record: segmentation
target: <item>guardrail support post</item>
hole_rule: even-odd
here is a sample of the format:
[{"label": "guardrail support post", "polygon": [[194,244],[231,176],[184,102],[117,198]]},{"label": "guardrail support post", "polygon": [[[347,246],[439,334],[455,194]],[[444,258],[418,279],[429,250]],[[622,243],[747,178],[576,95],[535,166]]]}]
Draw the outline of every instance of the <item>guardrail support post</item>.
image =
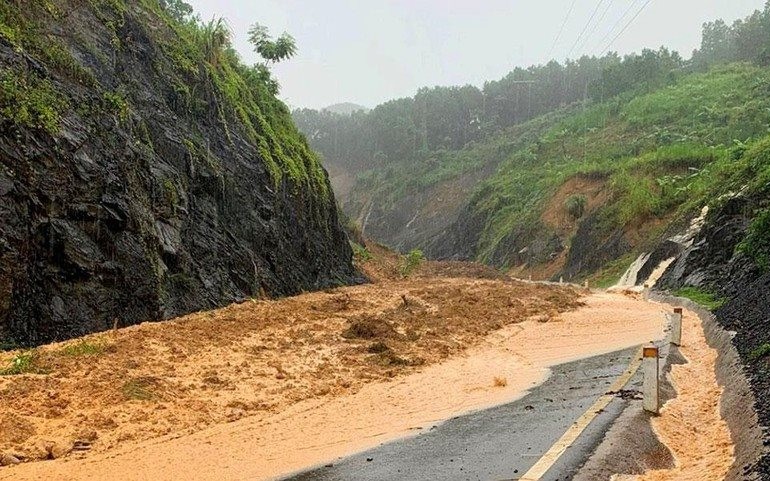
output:
[{"label": "guardrail support post", "polygon": [[680,307],[675,307],[673,314],[670,314],[671,334],[671,344],[678,346],[682,345],[681,344],[682,329],[683,309]]},{"label": "guardrail support post", "polygon": [[644,410],[655,414],[659,414],[659,355],[658,348],[654,346],[643,347],[643,370],[644,374],[643,387],[643,406]]}]

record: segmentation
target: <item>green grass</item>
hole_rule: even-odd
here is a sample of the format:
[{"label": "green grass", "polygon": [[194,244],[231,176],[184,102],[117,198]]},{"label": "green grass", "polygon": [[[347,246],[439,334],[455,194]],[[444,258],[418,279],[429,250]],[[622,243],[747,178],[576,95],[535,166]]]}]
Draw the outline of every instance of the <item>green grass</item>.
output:
[{"label": "green grass", "polygon": [[66,356],[74,357],[91,356],[98,356],[104,354],[108,348],[108,346],[105,342],[99,341],[90,341],[84,339],[68,345],[61,349],[61,353]]},{"label": "green grass", "polygon": [[683,297],[689,299],[707,309],[712,311],[719,308],[724,304],[725,300],[724,298],[719,297],[715,294],[703,289],[695,287],[683,287],[674,291],[673,294],[678,297]]},{"label": "green grass", "polygon": [[35,350],[21,352],[14,356],[7,367],[0,369],[0,376],[18,375],[25,374],[41,374],[47,371],[41,367],[38,354]]},{"label": "green grass", "polygon": [[[505,266],[512,238],[520,242],[544,241],[554,234],[539,219],[550,198],[564,182],[577,174],[603,182],[611,199],[600,209],[602,236],[627,225],[641,226],[647,221],[666,220],[699,210],[727,193],[739,191],[745,183],[770,183],[770,147],[757,152],[757,144],[770,144],[768,116],[770,112],[770,69],[739,63],[714,68],[708,72],[676,75],[668,86],[650,92],[644,89],[585,106],[573,105],[498,132],[456,151],[422,152],[418,158],[402,159],[360,174],[352,192],[353,199],[376,199],[377,205],[386,211],[406,196],[422,192],[428,187],[465,176],[482,169],[497,171],[480,183],[469,197],[470,216],[483,226],[475,254],[477,260]],[[748,241],[748,251],[763,253],[758,235]],[[564,207],[576,214],[581,210],[577,204]]]},{"label": "green grass", "polygon": [[364,246],[355,242],[351,242],[351,247],[352,247],[355,259],[360,262],[365,262],[372,259],[373,257],[370,251]]},{"label": "green grass", "polygon": [[770,208],[760,212],[753,220],[748,229],[745,237],[737,247],[738,251],[743,253],[752,259],[762,270],[767,271],[770,267]]},{"label": "green grass", "polygon": [[157,382],[156,378],[146,377],[131,378],[123,384],[121,388],[121,392],[125,400],[150,401],[155,400],[157,396],[155,389]]},{"label": "green grass", "polygon": [[42,129],[55,134],[58,130],[62,114],[69,108],[68,100],[57,91],[49,80],[40,78],[36,74],[25,71],[11,70],[0,73],[0,116],[8,119],[18,125]]},{"label": "green grass", "polygon": [[752,350],[749,354],[749,358],[752,362],[763,358],[770,355],[770,343],[765,343]]},{"label": "green grass", "polygon": [[636,256],[633,254],[628,254],[620,258],[610,262],[604,266],[601,270],[594,275],[593,280],[591,284],[600,289],[605,289],[615,285],[628,268],[631,263],[635,260]]}]

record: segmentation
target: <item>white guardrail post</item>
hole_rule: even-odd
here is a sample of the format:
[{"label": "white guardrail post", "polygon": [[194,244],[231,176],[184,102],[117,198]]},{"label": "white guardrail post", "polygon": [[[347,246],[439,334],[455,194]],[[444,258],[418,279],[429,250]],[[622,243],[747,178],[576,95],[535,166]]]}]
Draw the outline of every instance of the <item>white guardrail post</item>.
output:
[{"label": "white guardrail post", "polygon": [[678,346],[681,346],[682,327],[683,311],[682,307],[675,307],[673,314],[669,314],[669,318],[671,327],[671,344]]},{"label": "white guardrail post", "polygon": [[643,406],[644,410],[655,414],[659,414],[659,355],[658,348],[654,346],[643,347],[643,369],[644,373],[643,388]]}]

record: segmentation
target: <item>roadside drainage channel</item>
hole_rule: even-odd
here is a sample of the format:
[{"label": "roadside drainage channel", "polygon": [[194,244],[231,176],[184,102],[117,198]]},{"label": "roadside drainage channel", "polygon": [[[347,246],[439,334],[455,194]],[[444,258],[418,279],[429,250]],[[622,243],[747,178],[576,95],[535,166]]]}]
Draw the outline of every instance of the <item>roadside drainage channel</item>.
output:
[{"label": "roadside drainage channel", "polygon": [[697,314],[701,320],[708,345],[717,351],[716,370],[717,382],[723,390],[720,400],[720,414],[727,423],[734,446],[735,461],[724,481],[750,481],[760,479],[758,474],[746,475],[767,450],[763,443],[763,437],[755,407],[755,398],[737,351],[732,343],[733,333],[722,328],[712,313],[689,299],[671,296],[654,290],[648,297],[653,300],[683,307]]},{"label": "roadside drainage channel", "polygon": [[[720,411],[728,426],[735,448],[735,461],[724,481],[746,481],[759,480],[757,476],[750,477],[745,475],[758,460],[765,451],[754,405],[754,397],[737,353],[731,341],[732,335],[718,324],[712,313],[688,299],[675,297],[656,291],[649,291],[647,295],[650,300],[665,303],[673,307],[682,307],[696,314],[701,320],[708,345],[717,351],[716,372],[717,383],[724,388],[720,401]],[[643,411],[642,402],[636,400],[631,402],[619,416],[593,454],[574,477],[560,480],[591,481],[599,479],[609,479],[612,474],[641,474],[648,470],[671,468],[674,461],[670,451],[657,439],[650,422],[652,415]],[[671,328],[663,345],[667,352],[661,351],[662,370],[660,378],[661,405],[677,396],[669,381],[668,375],[673,365],[686,362],[677,347],[669,344]]]},{"label": "roadside drainage channel", "polygon": [[[606,391],[628,367],[639,352],[638,347],[624,350],[555,366],[549,378],[521,399],[508,404],[456,417],[427,429],[416,436],[391,442],[370,450],[283,479],[294,481],[401,480],[519,480]],[[540,479],[552,481],[570,479],[604,438],[604,433],[620,414],[637,398],[641,398],[642,380],[641,371],[637,370],[625,388],[602,409],[579,436]]]}]

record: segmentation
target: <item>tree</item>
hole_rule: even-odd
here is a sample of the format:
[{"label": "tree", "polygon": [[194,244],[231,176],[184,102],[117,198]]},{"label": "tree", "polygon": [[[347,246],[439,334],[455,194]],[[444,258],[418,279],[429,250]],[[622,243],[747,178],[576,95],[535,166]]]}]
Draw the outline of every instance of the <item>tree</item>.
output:
[{"label": "tree", "polygon": [[193,10],[192,6],[181,0],[160,0],[159,2],[162,8],[166,10],[174,20],[181,23],[185,23],[192,18]]},{"label": "tree", "polygon": [[292,36],[285,32],[277,39],[273,40],[268,31],[267,27],[259,24],[254,24],[248,31],[250,43],[254,46],[254,50],[264,59],[268,62],[275,63],[289,58],[295,55],[297,49],[295,40]]},{"label": "tree", "polygon": [[277,95],[280,87],[277,81],[272,77],[268,64],[273,64],[291,57],[295,55],[297,51],[295,40],[292,36],[285,32],[278,38],[273,40],[266,26],[255,23],[250,28],[248,32],[250,42],[254,47],[254,51],[260,55],[266,62],[256,64],[253,68],[253,75],[264,83],[273,95]]}]

